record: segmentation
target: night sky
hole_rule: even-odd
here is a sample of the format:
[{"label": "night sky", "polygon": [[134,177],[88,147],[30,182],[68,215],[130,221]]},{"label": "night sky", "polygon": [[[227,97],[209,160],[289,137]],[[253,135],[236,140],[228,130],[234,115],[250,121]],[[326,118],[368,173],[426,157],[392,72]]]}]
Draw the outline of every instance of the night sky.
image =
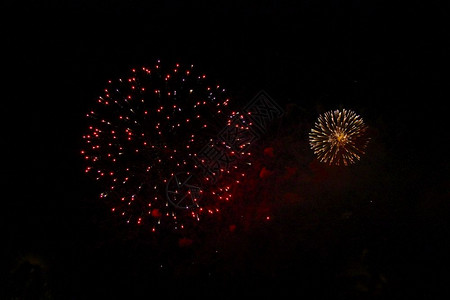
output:
[{"label": "night sky", "polygon": [[[376,299],[439,296],[448,291],[449,243],[449,197],[448,122],[447,118],[448,84],[445,80],[448,32],[444,26],[450,15],[446,1],[411,1],[404,5],[395,5],[390,1],[213,1],[198,1],[190,5],[186,1],[11,1],[1,5],[4,22],[1,38],[3,52],[2,107],[2,186],[3,256],[1,267],[2,299],[143,299],[191,296],[214,299],[241,295],[248,297],[326,296],[336,298]],[[107,80],[119,77],[132,67],[153,65],[159,58],[163,64],[194,64],[228,89],[243,106],[262,89],[285,110],[284,116],[272,124],[267,135],[253,146],[253,163],[246,180],[235,190],[235,198],[225,214],[184,233],[161,232],[153,235],[144,228],[120,224],[99,199],[96,182],[84,174],[85,165],[80,153],[87,124],[85,115],[102,91]],[[348,167],[329,167],[317,161],[308,146],[308,132],[319,114],[342,107],[356,111],[370,128],[371,140],[361,161]]]}]

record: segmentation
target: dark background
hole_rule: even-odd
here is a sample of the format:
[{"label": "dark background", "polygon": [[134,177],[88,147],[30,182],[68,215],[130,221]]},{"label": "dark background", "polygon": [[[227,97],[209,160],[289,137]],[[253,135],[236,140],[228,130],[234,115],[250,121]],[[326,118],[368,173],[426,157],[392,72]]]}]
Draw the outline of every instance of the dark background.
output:
[{"label": "dark background", "polygon": [[[2,299],[59,299],[122,298],[127,299],[192,295],[213,297],[242,295],[249,296],[324,295],[336,297],[375,298],[415,296],[440,296],[447,291],[449,238],[448,216],[448,154],[446,57],[449,52],[445,23],[449,16],[446,1],[409,1],[405,4],[388,1],[221,1],[188,3],[184,1],[21,1],[2,4],[3,23],[1,40],[3,52],[2,107],[2,218],[3,224]],[[284,203],[272,211],[275,220],[269,224],[255,224],[224,235],[226,224],[199,237],[189,237],[193,245],[178,244],[180,236],[162,238],[158,241],[110,222],[96,196],[94,183],[84,176],[80,152],[85,122],[84,115],[108,78],[117,78],[131,67],[153,64],[157,58],[165,62],[194,63],[243,99],[249,99],[263,88],[284,108],[291,108],[287,124],[309,124],[320,114],[330,109],[350,108],[361,114],[374,133],[366,159],[349,171],[333,171],[328,179],[305,188],[305,197],[296,199],[302,192],[294,189],[294,204]],[[307,129],[302,129],[293,143],[290,130],[266,142],[281,149],[304,145]],[[308,151],[298,153],[306,161],[313,159]],[[301,175],[291,185],[304,188]]]}]

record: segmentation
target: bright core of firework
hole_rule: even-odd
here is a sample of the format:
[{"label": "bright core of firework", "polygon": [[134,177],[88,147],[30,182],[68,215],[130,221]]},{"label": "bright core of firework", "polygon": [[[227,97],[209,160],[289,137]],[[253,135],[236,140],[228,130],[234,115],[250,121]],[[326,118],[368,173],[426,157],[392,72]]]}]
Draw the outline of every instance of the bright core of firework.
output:
[{"label": "bright core of firework", "polygon": [[309,140],[311,148],[319,160],[330,165],[347,165],[352,164],[359,160],[364,151],[367,146],[369,139],[367,135],[367,127],[361,117],[351,110],[344,109],[340,110],[329,111],[319,116],[314,126],[309,134]]}]

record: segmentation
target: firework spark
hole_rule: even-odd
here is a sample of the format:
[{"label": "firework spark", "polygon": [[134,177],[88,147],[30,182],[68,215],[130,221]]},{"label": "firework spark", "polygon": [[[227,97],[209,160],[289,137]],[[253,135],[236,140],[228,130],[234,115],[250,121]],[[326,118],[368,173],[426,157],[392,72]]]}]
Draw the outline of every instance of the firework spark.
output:
[{"label": "firework spark", "polygon": [[368,128],[361,117],[351,110],[344,109],[340,110],[329,111],[319,116],[314,126],[309,134],[309,140],[311,148],[319,160],[330,165],[349,165],[358,161],[365,152],[369,139],[367,132]]}]

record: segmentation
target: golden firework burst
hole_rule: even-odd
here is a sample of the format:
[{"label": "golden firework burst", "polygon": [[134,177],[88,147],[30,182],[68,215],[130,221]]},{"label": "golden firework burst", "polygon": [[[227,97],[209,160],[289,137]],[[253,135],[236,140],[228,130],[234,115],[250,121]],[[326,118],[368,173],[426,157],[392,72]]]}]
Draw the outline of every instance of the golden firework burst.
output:
[{"label": "golden firework burst", "polygon": [[356,163],[365,152],[369,139],[367,132],[368,127],[365,124],[362,118],[353,111],[344,109],[340,110],[329,111],[319,116],[314,126],[309,134],[309,141],[311,148],[319,160],[330,165],[347,165]]}]

